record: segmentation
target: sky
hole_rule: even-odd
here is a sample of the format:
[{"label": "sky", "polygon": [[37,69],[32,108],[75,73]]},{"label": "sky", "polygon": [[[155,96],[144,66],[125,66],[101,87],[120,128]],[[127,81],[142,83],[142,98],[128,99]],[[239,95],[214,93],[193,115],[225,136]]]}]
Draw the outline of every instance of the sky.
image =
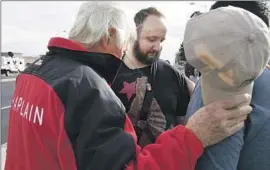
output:
[{"label": "sky", "polygon": [[[10,51],[23,53],[24,56],[34,56],[44,54],[47,50],[47,44],[50,38],[56,36],[66,37],[74,21],[80,6],[83,1],[24,1],[26,2],[18,1],[2,1],[1,20],[1,41],[2,45],[1,50],[3,52]],[[130,16],[132,20],[136,12],[143,8],[146,8],[151,6],[155,7],[163,13],[166,17],[166,26],[168,30],[166,39],[162,45],[163,49],[161,54],[161,58],[173,62],[176,53],[182,40],[186,23],[189,17],[194,11],[199,10],[203,12],[207,11],[214,2],[214,1],[168,1],[121,1],[120,3],[125,6],[129,16]]]}]

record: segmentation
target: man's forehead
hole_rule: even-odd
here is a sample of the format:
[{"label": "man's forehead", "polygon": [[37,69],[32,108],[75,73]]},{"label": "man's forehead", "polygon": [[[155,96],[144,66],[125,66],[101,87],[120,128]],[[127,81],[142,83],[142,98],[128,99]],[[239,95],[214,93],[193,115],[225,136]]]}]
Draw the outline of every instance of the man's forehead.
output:
[{"label": "man's forehead", "polygon": [[144,22],[142,26],[142,33],[146,34],[150,34],[161,33],[166,34],[167,29],[166,28],[164,21],[164,20],[159,17],[155,16],[148,16]]}]

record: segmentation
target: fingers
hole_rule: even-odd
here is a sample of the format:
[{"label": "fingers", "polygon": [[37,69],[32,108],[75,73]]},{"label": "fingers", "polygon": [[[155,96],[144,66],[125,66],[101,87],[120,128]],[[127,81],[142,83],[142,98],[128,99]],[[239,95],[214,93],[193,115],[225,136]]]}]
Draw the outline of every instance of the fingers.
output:
[{"label": "fingers", "polygon": [[244,106],[240,106],[234,109],[228,111],[228,113],[226,115],[227,118],[230,119],[238,119],[240,117],[247,116],[250,112],[251,114],[252,108],[250,105],[242,105]]},{"label": "fingers", "polygon": [[240,123],[245,121],[246,120],[248,116],[246,115],[244,116],[242,116],[236,119],[232,119],[228,120],[226,124],[227,124],[227,126],[231,127],[236,125]]},{"label": "fingers", "polygon": [[229,98],[221,101],[217,101],[216,105],[217,104],[220,105],[221,108],[225,109],[229,110],[227,109],[232,109],[238,107],[236,106],[242,105],[246,103],[249,103],[251,99],[251,96],[248,94],[242,94],[240,95],[236,95]]},{"label": "fingers", "polygon": [[240,122],[242,123],[239,123],[235,125],[230,128],[229,129],[228,136],[229,134],[229,136],[234,134],[240,130],[244,127],[244,122]]},{"label": "fingers", "polygon": [[247,115],[243,116],[242,116],[236,119],[233,119],[229,120],[225,123],[226,125],[224,126],[228,127],[224,129],[227,129],[226,133],[227,131],[228,135],[231,135],[235,133],[244,127],[245,120],[247,119]]}]

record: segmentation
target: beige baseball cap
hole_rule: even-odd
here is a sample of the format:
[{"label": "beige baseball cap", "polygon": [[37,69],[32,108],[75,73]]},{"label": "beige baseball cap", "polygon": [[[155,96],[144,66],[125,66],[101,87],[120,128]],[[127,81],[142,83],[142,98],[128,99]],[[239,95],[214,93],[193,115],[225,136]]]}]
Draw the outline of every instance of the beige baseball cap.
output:
[{"label": "beige baseball cap", "polygon": [[216,9],[195,17],[189,20],[186,26],[183,44],[187,61],[194,67],[202,73],[202,96],[204,104],[207,104],[220,99],[224,99],[232,95],[247,93],[251,95],[254,81],[264,70],[269,59],[270,49],[269,29],[265,23],[258,17],[252,13],[241,8],[233,7],[229,6]]}]

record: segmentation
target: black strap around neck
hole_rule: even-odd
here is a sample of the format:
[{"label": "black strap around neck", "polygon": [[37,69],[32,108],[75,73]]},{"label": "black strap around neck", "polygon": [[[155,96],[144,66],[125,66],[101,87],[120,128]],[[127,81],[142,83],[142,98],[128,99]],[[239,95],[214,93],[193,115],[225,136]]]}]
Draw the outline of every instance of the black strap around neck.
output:
[{"label": "black strap around neck", "polygon": [[[139,114],[140,114],[139,119],[141,121],[147,121],[147,119],[150,113],[150,110],[153,98],[154,98],[154,86],[155,78],[157,70],[157,62],[156,62],[151,65],[150,75],[148,81],[148,82],[146,85],[146,90],[144,99],[143,104],[141,110]],[[136,135],[138,135],[138,140],[139,140],[143,131],[149,135],[148,136],[153,143],[155,140],[155,138],[150,130],[148,125],[145,125],[147,126],[143,129],[142,130],[141,128],[142,132]]]}]

